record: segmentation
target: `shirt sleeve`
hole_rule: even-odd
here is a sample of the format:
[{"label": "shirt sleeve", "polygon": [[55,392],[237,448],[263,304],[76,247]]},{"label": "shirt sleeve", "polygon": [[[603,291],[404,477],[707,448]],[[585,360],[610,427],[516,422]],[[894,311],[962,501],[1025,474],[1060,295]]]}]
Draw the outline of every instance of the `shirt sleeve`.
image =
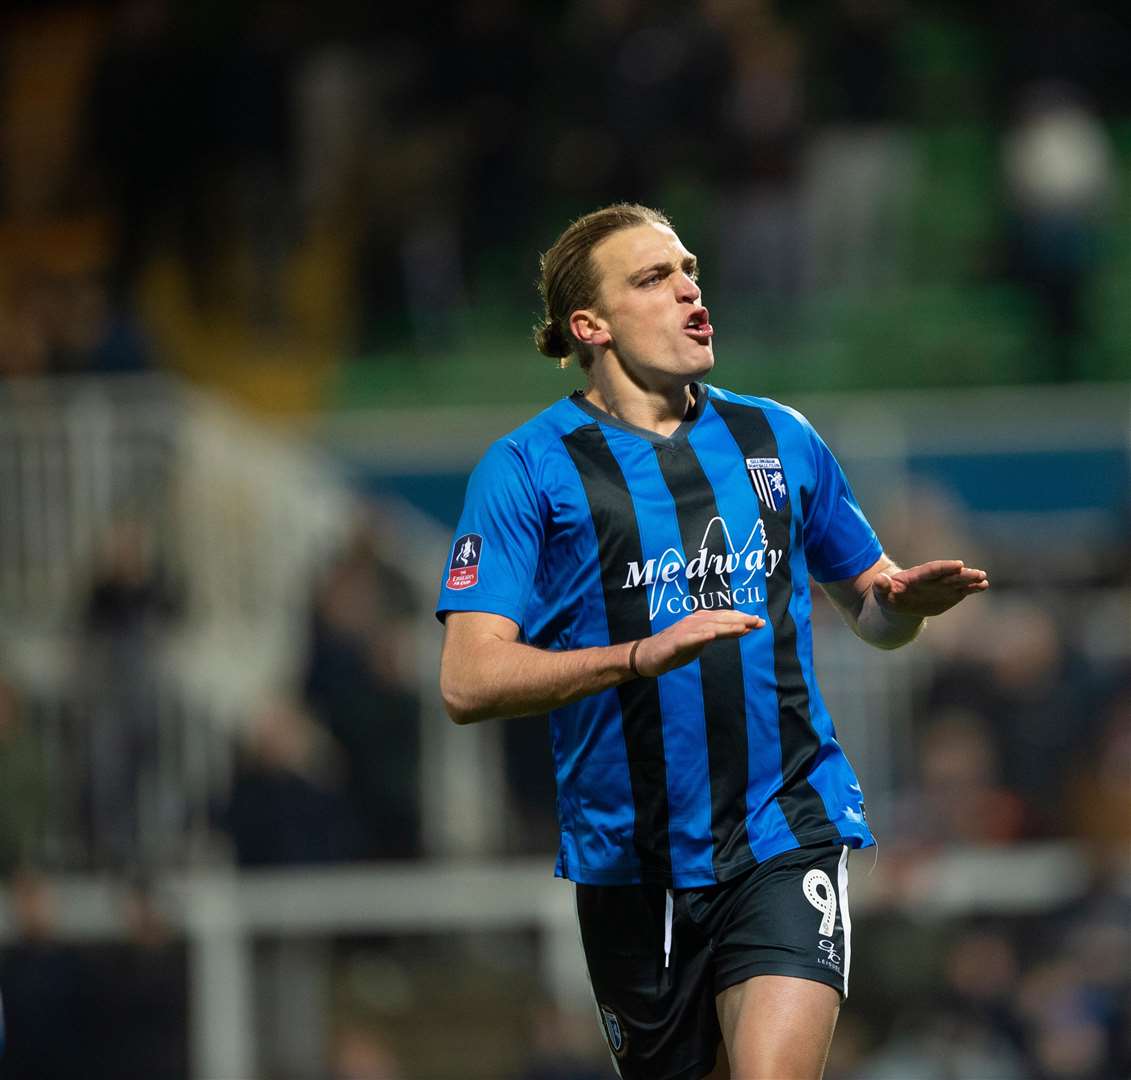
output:
[{"label": "shirt sleeve", "polygon": [[875,532],[865,517],[842,469],[829,448],[808,421],[803,422],[810,440],[814,462],[814,485],[806,508],[804,524],[804,545],[809,569],[815,579],[822,583],[850,578],[864,571],[878,560],[882,553],[882,546]]},{"label": "shirt sleeve", "polygon": [[443,574],[436,613],[441,622],[450,611],[478,611],[506,616],[522,627],[528,599],[540,559],[544,532],[539,502],[519,448],[512,440],[501,440],[492,446],[471,475],[463,509]]}]

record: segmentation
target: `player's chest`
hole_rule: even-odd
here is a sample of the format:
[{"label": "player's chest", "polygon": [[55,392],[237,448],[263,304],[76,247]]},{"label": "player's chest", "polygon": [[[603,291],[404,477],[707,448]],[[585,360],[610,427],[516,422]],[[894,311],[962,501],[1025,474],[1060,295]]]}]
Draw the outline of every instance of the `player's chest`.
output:
[{"label": "player's chest", "polygon": [[642,440],[592,448],[590,457],[578,453],[578,465],[559,487],[550,508],[550,539],[580,547],[596,545],[596,554],[609,573],[623,571],[626,581],[636,575],[674,573],[673,562],[699,569],[706,565],[730,574],[745,567],[744,574],[761,573],[791,547],[791,536],[799,524],[792,503],[786,470],[778,457],[748,458],[735,448],[655,445]]}]

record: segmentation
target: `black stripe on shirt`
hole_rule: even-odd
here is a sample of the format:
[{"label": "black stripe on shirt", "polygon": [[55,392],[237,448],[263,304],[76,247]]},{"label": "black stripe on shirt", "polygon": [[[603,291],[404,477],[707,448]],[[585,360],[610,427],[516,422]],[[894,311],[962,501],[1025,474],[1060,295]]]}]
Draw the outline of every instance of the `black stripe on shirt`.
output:
[{"label": "black stripe on shirt", "polygon": [[[712,865],[720,882],[749,863],[753,855],[746,826],[746,801],[748,782],[748,749],[745,693],[741,651],[738,639],[723,639],[709,643],[699,657],[705,723],[711,798]],[[717,556],[724,562],[729,554],[713,489],[690,443],[683,442],[673,447],[656,446],[655,450],[663,478],[673,497],[685,557],[689,565],[705,553],[707,576],[688,579],[688,591],[698,593],[705,605],[733,608],[732,603],[719,603],[719,592],[730,593],[730,575],[711,560]]]},{"label": "black stripe on shirt", "polygon": [[[821,742],[812,724],[808,692],[798,652],[796,626],[788,607],[793,591],[790,557],[793,530],[791,503],[787,498],[778,512],[758,501],[769,549],[781,549],[782,555],[772,576],[766,578],[768,619],[774,634],[774,662],[779,714],[779,733],[782,761],[782,787],[776,799],[794,836],[806,843],[836,838],[840,832],[830,820],[822,799],[807,779],[816,762]],[[780,457],[775,435],[762,409],[714,399],[710,403],[726,424],[745,458],[758,457],[767,458]]]},{"label": "black stripe on shirt", "polygon": [[[589,506],[596,534],[610,645],[649,637],[652,633],[646,589],[623,589],[628,562],[644,563],[637,519],[626,480],[597,423],[578,428],[561,440],[579,472]],[[665,749],[663,739],[661,704],[657,679],[637,678],[617,687],[635,812],[634,841],[645,882],[670,883],[672,875]]]}]

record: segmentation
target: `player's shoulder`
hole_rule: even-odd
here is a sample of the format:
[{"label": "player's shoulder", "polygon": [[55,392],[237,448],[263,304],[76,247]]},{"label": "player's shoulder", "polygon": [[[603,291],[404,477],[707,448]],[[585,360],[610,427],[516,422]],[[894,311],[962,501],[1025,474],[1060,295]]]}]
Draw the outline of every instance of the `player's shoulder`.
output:
[{"label": "player's shoulder", "polygon": [[559,399],[519,426],[502,436],[497,442],[510,445],[526,453],[539,454],[561,441],[562,437],[593,421],[568,398]]},{"label": "player's shoulder", "polygon": [[813,429],[808,419],[796,408],[767,397],[741,394],[710,384],[704,384],[711,401],[721,401],[742,407],[759,410],[766,414],[771,423],[775,421],[788,424],[795,424],[808,431]]},{"label": "player's shoulder", "polygon": [[524,463],[533,474],[536,466],[561,447],[562,438],[592,420],[567,398],[562,398],[493,442],[484,456],[484,462],[506,459],[516,459]]}]

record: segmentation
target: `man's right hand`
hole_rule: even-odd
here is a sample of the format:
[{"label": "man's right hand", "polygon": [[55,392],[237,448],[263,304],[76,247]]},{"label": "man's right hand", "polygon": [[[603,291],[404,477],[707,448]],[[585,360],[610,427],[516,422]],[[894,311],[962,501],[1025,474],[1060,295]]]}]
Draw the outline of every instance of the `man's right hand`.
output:
[{"label": "man's right hand", "polygon": [[661,632],[641,640],[636,651],[635,662],[636,669],[642,677],[655,677],[682,666],[699,656],[710,641],[727,638],[738,638],[765,625],[765,620],[759,616],[728,609],[720,610],[698,610]]}]

